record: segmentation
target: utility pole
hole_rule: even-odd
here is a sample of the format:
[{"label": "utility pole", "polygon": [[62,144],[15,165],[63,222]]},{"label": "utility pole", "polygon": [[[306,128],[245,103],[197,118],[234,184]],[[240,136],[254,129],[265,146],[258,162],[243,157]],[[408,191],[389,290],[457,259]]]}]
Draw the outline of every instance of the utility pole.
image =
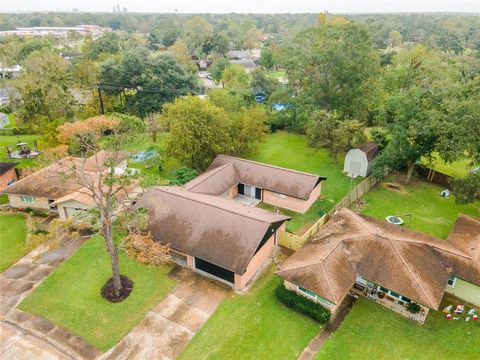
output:
[{"label": "utility pole", "polygon": [[100,110],[102,116],[104,113],[104,106],[102,97],[101,88],[101,84],[102,83],[98,82],[97,87],[99,97],[100,105]]}]

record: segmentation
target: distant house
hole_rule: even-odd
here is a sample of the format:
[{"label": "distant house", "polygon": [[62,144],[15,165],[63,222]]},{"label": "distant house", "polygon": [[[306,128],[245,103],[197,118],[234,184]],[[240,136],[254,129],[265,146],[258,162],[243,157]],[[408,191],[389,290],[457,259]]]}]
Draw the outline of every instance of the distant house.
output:
[{"label": "distant house", "polygon": [[9,119],[8,114],[7,114],[0,112],[0,129],[3,128],[7,127],[9,124]]},{"label": "distant house", "polygon": [[19,64],[13,66],[7,67],[1,67],[0,65],[0,74],[3,79],[13,79],[17,78],[22,68]]},{"label": "distant house", "polygon": [[[86,176],[90,176],[94,180],[100,172],[109,170],[105,165],[110,157],[110,153],[106,151],[101,151],[95,156],[86,159],[74,157],[68,157],[61,160],[15,182],[11,185],[0,189],[0,192],[8,195],[10,206],[18,208],[31,208],[47,210],[54,213],[58,213],[61,219],[65,219],[73,216],[83,210],[91,208],[93,204],[89,191],[79,184],[66,180],[62,175],[67,171],[71,171],[75,166],[83,172]],[[115,173],[121,173],[125,171],[126,165],[127,153],[122,153],[115,168]]]},{"label": "distant house", "polygon": [[344,172],[348,173],[349,176],[360,176],[365,177],[369,175],[373,166],[376,157],[379,153],[379,146],[371,142],[370,142],[357,148],[349,150],[345,158],[344,167]]},{"label": "distant house", "polygon": [[18,178],[18,173],[16,169],[15,168],[18,163],[14,162],[0,162],[0,188],[2,188],[11,184],[15,182]]},{"label": "distant house", "polygon": [[138,202],[136,207],[148,209],[149,229],[154,239],[164,244],[170,244],[172,257],[175,262],[223,282],[237,289],[244,289],[252,280],[257,272],[272,254],[277,242],[279,233],[285,231],[285,223],[289,217],[255,207],[260,201],[301,212],[305,212],[319,196],[324,177],[223,155],[218,155],[206,172],[181,187],[157,187],[147,191]]},{"label": "distant house", "polygon": [[[447,240],[442,240],[366,216],[357,214],[345,208],[339,211],[307,244],[284,262],[277,274],[284,279],[285,287],[317,302],[334,313],[349,293],[354,293],[368,298],[418,322],[423,324],[430,309],[438,310],[445,292],[451,293],[467,302],[480,307],[480,220],[460,214]],[[421,309],[419,314],[411,314],[405,307],[412,302],[417,303]]]},{"label": "distant house", "polygon": [[240,65],[245,68],[246,72],[250,72],[259,67],[259,64],[257,60],[256,60],[245,58],[246,59],[233,60],[229,61],[233,64],[237,64]]}]

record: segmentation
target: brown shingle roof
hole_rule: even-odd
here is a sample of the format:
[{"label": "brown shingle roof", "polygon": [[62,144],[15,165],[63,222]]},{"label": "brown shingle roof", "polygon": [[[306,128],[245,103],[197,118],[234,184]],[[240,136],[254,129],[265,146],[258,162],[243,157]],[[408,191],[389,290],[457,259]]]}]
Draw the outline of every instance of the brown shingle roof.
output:
[{"label": "brown shingle roof", "polygon": [[[342,209],[318,232],[312,240],[283,263],[278,275],[294,283],[305,287],[334,303],[340,303],[352,287],[358,275],[408,297],[431,308],[438,309],[450,274],[454,274],[480,286],[480,271],[476,253],[457,246],[454,242],[442,240],[363,215],[359,215],[348,209]],[[467,243],[472,244],[479,241],[471,238]],[[457,225],[464,230],[464,225]],[[472,219],[468,221],[478,222]]]},{"label": "brown shingle roof", "polygon": [[220,195],[236,184],[241,183],[258,187],[302,199],[307,200],[315,187],[319,182],[326,179],[325,177],[252,161],[219,154],[205,173],[185,185],[185,189],[195,192],[214,195]]},{"label": "brown shingle roof", "polygon": [[[104,164],[111,158],[113,153],[108,151],[101,151],[97,153],[97,160],[94,155],[89,158],[68,157],[61,159],[55,163],[39,170],[7,187],[0,190],[0,193],[23,195],[46,198],[56,200],[82,188],[83,186],[72,181],[66,181],[66,174],[75,168],[80,169],[86,174],[92,174],[105,171],[108,168]],[[120,162],[127,157],[129,153],[121,152],[116,157]]]},{"label": "brown shingle roof", "polygon": [[372,142],[368,142],[368,143],[362,145],[357,148],[362,151],[366,154],[367,158],[368,161],[372,160],[380,151],[378,145]]},{"label": "brown shingle roof", "polygon": [[173,248],[191,255],[208,261],[238,274],[243,274],[264,237],[268,236],[285,221],[290,218],[257,208],[240,204],[234,201],[213,196],[189,192],[179,187],[157,187],[146,192],[136,207],[147,207],[149,216],[149,228],[154,239],[165,244],[170,244]]}]

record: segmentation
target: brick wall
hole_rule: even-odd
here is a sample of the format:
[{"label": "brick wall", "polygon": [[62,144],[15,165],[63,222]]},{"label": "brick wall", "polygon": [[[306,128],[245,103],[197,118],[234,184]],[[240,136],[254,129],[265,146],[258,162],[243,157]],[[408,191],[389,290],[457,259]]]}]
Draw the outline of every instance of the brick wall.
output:
[{"label": "brick wall", "polygon": [[303,214],[308,210],[313,203],[317,200],[321,193],[321,181],[312,191],[308,200],[305,200],[288,196],[280,197],[273,192],[269,190],[263,190],[263,201],[268,204],[295,211]]}]

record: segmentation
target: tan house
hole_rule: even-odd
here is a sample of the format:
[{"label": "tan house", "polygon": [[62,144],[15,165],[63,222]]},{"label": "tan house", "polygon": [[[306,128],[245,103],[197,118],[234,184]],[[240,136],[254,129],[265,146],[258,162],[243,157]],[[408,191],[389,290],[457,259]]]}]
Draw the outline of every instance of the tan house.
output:
[{"label": "tan house", "polygon": [[[286,287],[321,304],[334,313],[348,294],[352,292],[366,297],[423,324],[430,309],[438,310],[445,292],[449,292],[475,305],[480,306],[480,220],[460,215],[447,241],[442,240],[366,216],[357,214],[348,209],[341,209],[307,244],[284,262],[277,274],[283,278]],[[420,305],[421,311],[417,314],[412,314],[405,308],[410,301]]]},{"label": "tan house", "polygon": [[17,180],[18,180],[18,174],[15,168],[18,163],[12,162],[0,162],[0,189],[11,184]]},{"label": "tan house", "polygon": [[[8,195],[10,206],[18,208],[28,208],[46,210],[54,213],[58,213],[61,219],[65,219],[73,216],[80,211],[90,208],[93,204],[88,192],[82,185],[66,180],[64,174],[69,171],[76,168],[81,169],[83,174],[92,178],[92,181],[97,177],[99,172],[103,172],[108,170],[107,162],[112,158],[107,151],[101,151],[95,156],[88,158],[66,157],[38,171],[15,182],[9,186],[0,189],[0,192]],[[122,153],[118,158],[119,160],[115,167],[115,172],[122,172],[126,167],[126,163],[127,153]]]},{"label": "tan house", "polygon": [[222,155],[218,155],[206,172],[184,185],[185,189],[197,193],[234,198],[239,195],[243,198],[258,202],[262,202],[301,213],[305,213],[321,194],[321,182],[327,178],[325,177],[243,159]]},{"label": "tan house", "polygon": [[171,255],[174,261],[195,271],[216,279],[238,289],[243,289],[270,256],[277,242],[278,232],[284,230],[284,222],[290,218],[224,198],[192,192],[180,187],[156,187],[146,192],[141,200],[137,203],[137,207],[148,209],[149,229],[154,239],[171,247]]}]

